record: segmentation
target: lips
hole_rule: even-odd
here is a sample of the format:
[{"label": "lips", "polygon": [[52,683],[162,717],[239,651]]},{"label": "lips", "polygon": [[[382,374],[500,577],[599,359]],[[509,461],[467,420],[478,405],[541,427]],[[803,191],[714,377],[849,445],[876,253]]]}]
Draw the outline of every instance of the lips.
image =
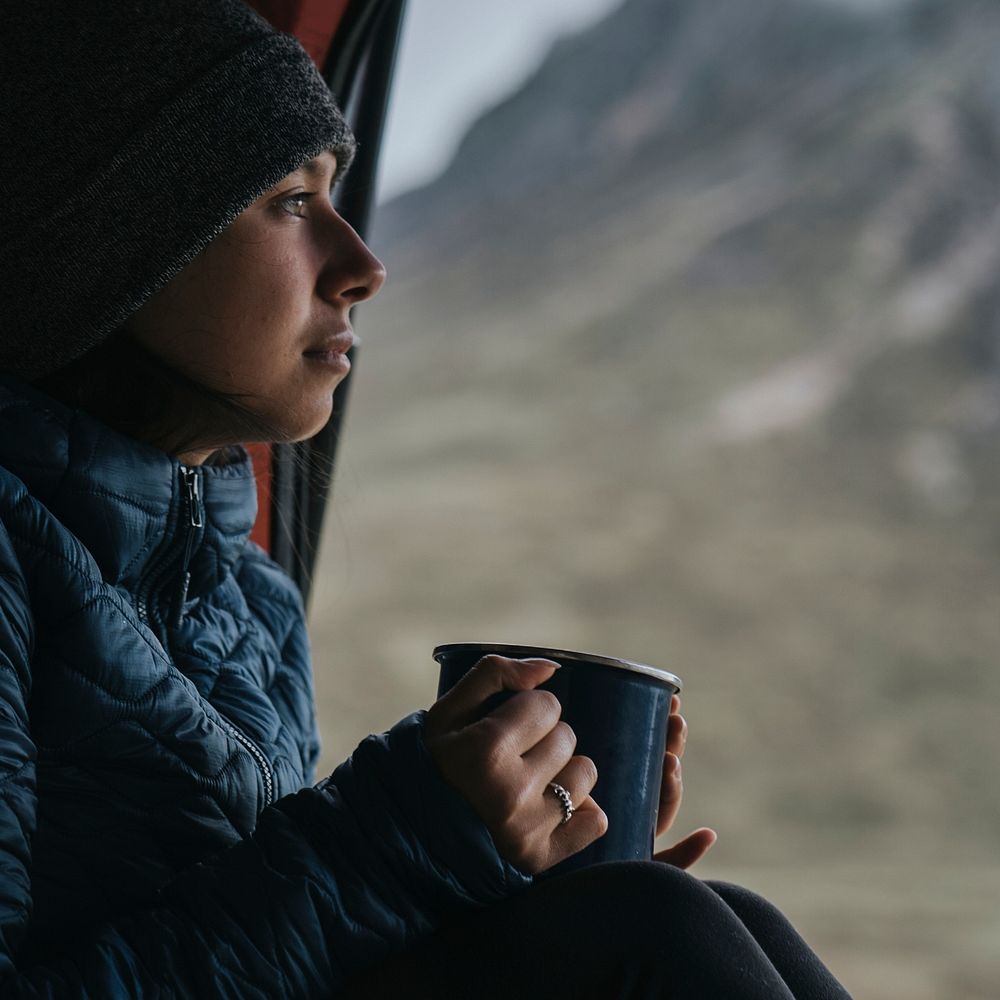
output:
[{"label": "lips", "polygon": [[351,362],[347,353],[356,342],[352,329],[348,328],[327,335],[313,344],[303,352],[303,358],[312,369],[323,373],[325,378],[332,375],[339,380],[347,375],[351,368]]},{"label": "lips", "polygon": [[357,343],[357,339],[352,330],[349,328],[326,336],[316,342],[303,352],[307,356],[319,357],[326,356],[344,355]]}]

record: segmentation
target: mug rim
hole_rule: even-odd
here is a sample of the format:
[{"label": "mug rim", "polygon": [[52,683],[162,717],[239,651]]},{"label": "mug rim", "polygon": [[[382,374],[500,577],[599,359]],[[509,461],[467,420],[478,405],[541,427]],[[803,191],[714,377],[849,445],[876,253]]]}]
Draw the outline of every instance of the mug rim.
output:
[{"label": "mug rim", "polygon": [[684,684],[677,675],[663,669],[616,657],[556,648],[504,643],[460,642],[439,645],[434,648],[432,656],[440,665],[442,656],[452,652],[477,652],[487,655],[492,653],[513,658],[537,657],[590,663],[644,675],[672,686],[679,694]]}]

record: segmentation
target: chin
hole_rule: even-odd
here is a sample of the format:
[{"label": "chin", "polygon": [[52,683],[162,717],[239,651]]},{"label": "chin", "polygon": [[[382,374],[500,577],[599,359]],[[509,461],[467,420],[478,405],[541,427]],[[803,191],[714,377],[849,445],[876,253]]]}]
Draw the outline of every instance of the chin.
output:
[{"label": "chin", "polygon": [[294,443],[310,439],[320,432],[329,422],[333,410],[332,395],[327,399],[325,406],[317,407],[315,411],[295,423],[294,427],[290,428],[283,440],[288,443]]}]

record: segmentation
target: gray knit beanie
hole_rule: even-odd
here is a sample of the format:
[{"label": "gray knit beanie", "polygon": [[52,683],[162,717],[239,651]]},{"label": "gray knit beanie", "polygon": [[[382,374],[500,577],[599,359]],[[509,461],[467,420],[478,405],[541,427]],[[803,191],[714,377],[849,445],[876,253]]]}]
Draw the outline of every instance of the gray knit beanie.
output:
[{"label": "gray knit beanie", "polygon": [[353,137],[308,56],[293,38],[278,33],[239,0],[27,0],[3,6],[0,28],[0,370],[32,379],[53,372],[99,344],[265,191],[310,158],[331,149],[344,165],[353,152]]}]

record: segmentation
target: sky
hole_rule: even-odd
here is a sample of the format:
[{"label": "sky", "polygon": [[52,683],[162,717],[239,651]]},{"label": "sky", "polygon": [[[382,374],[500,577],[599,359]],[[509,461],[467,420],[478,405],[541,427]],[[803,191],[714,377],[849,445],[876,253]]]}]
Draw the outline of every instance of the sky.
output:
[{"label": "sky", "polygon": [[[383,201],[432,179],[446,166],[465,131],[481,113],[515,90],[540,63],[556,38],[589,26],[620,5],[623,0],[504,0],[503,4],[485,0],[408,0],[380,164],[379,197]],[[910,0],[812,0],[868,10],[900,5]]]},{"label": "sky", "polygon": [[431,179],[445,167],[466,129],[482,112],[512,92],[538,66],[556,38],[591,24],[620,4],[620,0],[504,0],[503,4],[478,0],[408,0],[380,164],[379,197],[382,201]]}]

